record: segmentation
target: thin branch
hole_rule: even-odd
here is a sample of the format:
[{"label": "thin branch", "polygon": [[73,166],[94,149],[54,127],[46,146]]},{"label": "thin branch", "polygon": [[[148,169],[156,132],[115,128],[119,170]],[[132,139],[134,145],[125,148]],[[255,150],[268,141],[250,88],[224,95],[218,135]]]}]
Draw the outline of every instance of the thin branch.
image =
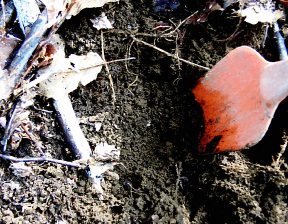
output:
[{"label": "thin branch", "polygon": [[40,162],[44,161],[51,162],[63,165],[76,167],[78,168],[82,168],[85,166],[71,162],[66,161],[62,160],[52,159],[54,158],[49,158],[45,156],[37,157],[23,158],[19,158],[7,155],[0,154],[0,158],[8,160],[15,162]]}]

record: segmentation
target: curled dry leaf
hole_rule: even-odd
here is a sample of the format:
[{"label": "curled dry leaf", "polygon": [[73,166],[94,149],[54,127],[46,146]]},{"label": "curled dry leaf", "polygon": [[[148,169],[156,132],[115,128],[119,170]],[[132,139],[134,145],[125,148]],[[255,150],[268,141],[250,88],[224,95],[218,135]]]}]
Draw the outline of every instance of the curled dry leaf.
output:
[{"label": "curled dry leaf", "polygon": [[7,122],[6,117],[2,116],[4,117],[0,117],[0,124],[2,128],[6,128],[6,124]]},{"label": "curled dry leaf", "polygon": [[101,182],[104,181],[103,178],[102,174],[107,172],[108,170],[113,169],[114,166],[118,164],[114,162],[109,163],[93,162],[89,161],[88,163],[90,171],[90,174],[93,181],[93,186],[96,191],[97,195],[98,193],[99,200],[103,200],[103,196],[104,192],[101,185]]},{"label": "curled dry leaf", "polygon": [[[40,92],[47,97],[56,99],[61,95],[65,95],[69,93],[77,88],[80,81],[82,85],[86,85],[93,80],[97,78],[98,73],[101,71],[103,62],[101,58],[98,54],[90,51],[87,55],[80,56],[74,55],[70,55],[69,58],[59,58],[54,68],[52,68],[53,73],[48,79],[40,83]],[[42,72],[47,71],[45,72],[51,73],[51,66],[40,71]],[[70,64],[73,63],[74,67]]]},{"label": "curled dry leaf", "polygon": [[71,3],[72,4],[74,4],[71,9],[67,18],[68,19],[72,17],[70,16],[74,16],[76,15],[83,9],[88,8],[92,8],[101,7],[105,4],[111,2],[117,2],[120,0],[78,0],[74,1],[72,0]]},{"label": "curled dry leaf", "polygon": [[253,25],[257,24],[259,22],[263,23],[267,23],[271,24],[275,22],[284,16],[284,14],[282,11],[278,10],[277,10],[273,12],[264,8],[263,6],[259,5],[251,7],[249,7],[245,8],[244,10],[240,10],[238,11],[238,15],[245,17],[245,21]]},{"label": "curled dry leaf", "polygon": [[[246,22],[251,24],[254,25],[258,23],[258,22],[271,24],[276,22],[279,19],[284,17],[284,15],[283,11],[279,10],[275,10],[275,4],[271,1],[254,1],[248,2],[241,0],[243,1],[239,1],[240,3],[240,9],[235,13],[239,16],[244,17]],[[238,2],[238,1],[234,1],[234,2]]]},{"label": "curled dry leaf", "polygon": [[54,35],[51,43],[55,45],[55,53],[50,57],[54,59],[49,66],[41,68],[38,73],[38,78],[25,86],[25,89],[30,88],[35,85],[39,83],[39,92],[47,97],[56,99],[60,96],[66,95],[77,88],[80,82],[84,86],[95,79],[96,79],[98,74],[101,70],[104,62],[100,56],[96,53],[90,52],[86,55],[79,56],[72,54],[68,57],[70,58],[65,58],[64,45],[63,41],[60,39],[59,35]]}]

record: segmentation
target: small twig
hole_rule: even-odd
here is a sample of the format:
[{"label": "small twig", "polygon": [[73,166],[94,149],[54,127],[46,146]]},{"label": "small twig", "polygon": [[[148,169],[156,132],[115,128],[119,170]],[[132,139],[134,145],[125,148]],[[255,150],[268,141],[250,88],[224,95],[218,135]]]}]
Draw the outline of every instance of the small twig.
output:
[{"label": "small twig", "polygon": [[56,159],[50,158],[43,156],[39,157],[21,158],[19,158],[11,156],[0,154],[0,158],[8,160],[15,162],[40,162],[44,161],[51,162],[63,165],[76,167],[79,168],[84,168],[85,166],[71,162],[66,161],[62,160],[58,160]]},{"label": "small twig", "polygon": [[50,111],[38,108],[34,105],[31,106],[35,109],[35,110],[47,113],[52,114],[53,112],[54,111]]},{"label": "small twig", "polygon": [[[164,33],[171,29],[168,29],[164,31],[160,34],[155,34],[139,33],[134,33],[135,36],[141,36],[154,37],[158,38],[159,37],[165,37],[165,38],[170,36],[177,31],[179,31],[180,26],[181,26],[187,22],[187,20],[188,20],[197,13],[199,12],[197,11],[192,14],[193,15],[188,16],[188,17],[178,24],[176,28],[168,33]],[[164,27],[167,27],[165,26],[158,26],[160,27],[153,28],[153,30]],[[176,26],[171,20],[169,21],[174,24]]]},{"label": "small twig", "polygon": [[286,60],[288,58],[287,51],[285,43],[285,38],[283,38],[280,32],[280,30],[279,26],[277,22],[275,22],[274,25],[274,35],[275,35],[278,48],[279,52],[280,60]]},{"label": "small twig", "polygon": [[139,39],[132,35],[131,34],[131,38],[135,41],[139,42],[145,45],[155,49],[167,55],[168,56],[172,57],[178,60],[186,63],[190,65],[198,67],[208,71],[209,69],[210,71],[210,68],[203,66],[197,64],[184,59],[180,58],[175,55],[168,52],[162,49],[148,43]]},{"label": "small twig", "polygon": [[34,23],[27,37],[18,51],[16,55],[13,59],[9,67],[10,74],[9,75],[11,82],[13,82],[14,86],[15,87],[20,86],[19,85],[25,77],[25,72],[27,69],[27,64],[32,54],[38,45],[46,31],[47,31],[47,11],[45,8],[42,13],[38,16],[38,18]]},{"label": "small twig", "polygon": [[[116,100],[116,95],[114,89],[113,80],[111,75],[107,64],[105,64],[106,71],[107,71],[110,82],[110,86],[112,90],[112,96],[113,102],[112,101],[113,105]],[[101,41],[102,55],[102,59],[105,63],[106,59],[105,61],[104,46],[104,39],[102,29],[101,30]]]}]

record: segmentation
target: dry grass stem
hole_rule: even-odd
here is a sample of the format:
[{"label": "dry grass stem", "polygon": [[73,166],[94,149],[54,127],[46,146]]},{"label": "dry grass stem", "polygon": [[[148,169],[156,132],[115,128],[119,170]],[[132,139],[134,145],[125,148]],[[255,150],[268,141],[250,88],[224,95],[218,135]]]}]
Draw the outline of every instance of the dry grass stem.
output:
[{"label": "dry grass stem", "polygon": [[210,68],[203,66],[197,64],[184,59],[180,58],[175,55],[168,52],[160,48],[150,44],[137,38],[136,37],[131,35],[132,39],[135,41],[143,44],[161,52],[167,55],[168,56],[172,57],[182,62],[184,62],[192,66],[195,66],[208,71],[210,70]]},{"label": "dry grass stem", "polygon": [[271,167],[275,167],[275,168],[280,170],[280,166],[282,165],[284,161],[281,159],[286,149],[288,140],[288,136],[285,136],[284,139],[284,143],[285,144],[281,145],[281,149],[277,156],[276,160],[275,161],[273,157],[272,156],[273,161],[271,165],[273,166]]},{"label": "dry grass stem", "polygon": [[[107,62],[105,65],[106,70],[108,74],[108,77],[110,82],[110,86],[112,90],[112,100],[113,98],[112,104],[113,102],[113,105],[116,100],[116,95],[114,89],[113,80],[107,64]],[[105,60],[104,45],[104,39],[102,29],[101,30],[101,41],[102,55],[102,59],[105,63],[107,61]]]}]

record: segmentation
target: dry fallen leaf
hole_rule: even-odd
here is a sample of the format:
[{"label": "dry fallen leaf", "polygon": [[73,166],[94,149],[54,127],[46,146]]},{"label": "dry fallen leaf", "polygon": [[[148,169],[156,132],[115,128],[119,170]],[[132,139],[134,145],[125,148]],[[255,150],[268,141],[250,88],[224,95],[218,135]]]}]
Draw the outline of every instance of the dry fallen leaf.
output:
[{"label": "dry fallen leaf", "polygon": [[67,18],[68,19],[72,17],[70,16],[74,16],[76,15],[83,9],[88,8],[92,8],[101,7],[105,4],[111,2],[117,2],[120,0],[78,0],[74,1],[72,0],[71,3],[71,4],[75,3],[74,4],[71,9]]},{"label": "dry fallen leaf", "polygon": [[49,26],[54,24],[56,22],[59,12],[63,12],[65,10],[65,6],[67,1],[65,0],[41,0],[42,3],[46,6],[47,10],[48,22]]},{"label": "dry fallen leaf", "polygon": [[109,145],[105,142],[106,143],[102,143],[96,146],[94,150],[93,155],[97,161],[108,161],[106,160],[114,161],[119,160],[120,156],[120,150],[116,149],[115,145]]},{"label": "dry fallen leaf", "polygon": [[23,94],[14,109],[11,117],[5,129],[5,133],[3,139],[1,142],[3,146],[3,151],[5,151],[6,150],[7,142],[10,138],[15,129],[25,121],[27,122],[25,123],[30,123],[29,118],[28,119],[29,115],[30,112],[25,110],[26,108],[34,103],[34,98],[36,93],[34,89],[30,89]]},{"label": "dry fallen leaf", "polygon": [[9,77],[9,73],[6,69],[4,70],[3,70],[10,56],[14,49],[19,43],[21,40],[9,34],[4,33],[0,41],[0,47],[1,51],[0,58],[0,100],[6,100],[10,95],[13,91],[15,84],[14,80],[15,81],[13,77]]},{"label": "dry fallen leaf", "polygon": [[91,19],[89,20],[93,23],[93,27],[97,29],[97,30],[104,29],[112,29],[113,27],[111,23],[108,19],[104,12],[102,12],[101,16],[94,18],[96,19]]},{"label": "dry fallen leaf", "polygon": [[[40,83],[40,93],[48,97],[56,99],[63,95],[69,94],[69,93],[77,88],[80,82],[84,86],[93,80],[97,78],[98,73],[101,71],[103,62],[102,58],[98,54],[90,51],[87,55],[80,56],[76,55],[70,55],[69,58],[61,58],[57,59],[56,64],[51,64],[55,68],[47,67],[49,68],[42,69],[41,73],[46,71],[51,74],[48,79]],[[71,65],[73,62],[74,66]]]},{"label": "dry fallen leaf", "polygon": [[251,3],[246,5],[244,9],[237,10],[237,14],[240,16],[245,17],[245,21],[253,25],[257,24],[258,22],[271,24],[276,22],[280,18],[284,17],[284,13],[282,11],[278,10],[273,11],[274,5],[272,4],[259,4]]}]

